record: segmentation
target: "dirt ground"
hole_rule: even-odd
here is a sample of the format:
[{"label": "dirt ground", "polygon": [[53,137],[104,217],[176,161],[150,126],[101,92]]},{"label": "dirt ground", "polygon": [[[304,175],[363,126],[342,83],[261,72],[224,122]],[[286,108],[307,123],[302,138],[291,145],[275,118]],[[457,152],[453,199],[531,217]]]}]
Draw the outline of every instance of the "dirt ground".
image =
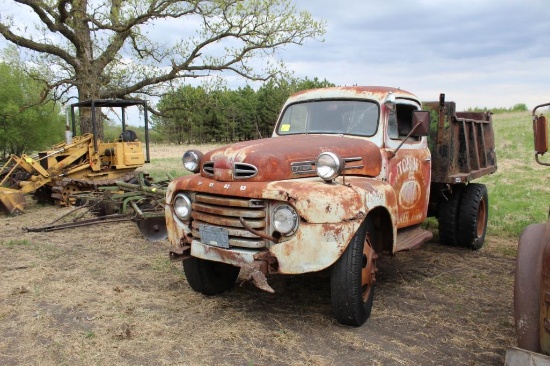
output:
[{"label": "dirt ground", "polygon": [[438,245],[437,238],[417,251],[399,253],[394,257],[384,257],[380,260],[374,308],[370,319],[362,327],[352,328],[337,324],[331,314],[329,278],[325,272],[310,275],[269,278],[276,294],[265,293],[246,282],[221,296],[209,297],[191,291],[181,270],[181,263],[169,263],[167,241],[146,242],[133,222],[107,224],[43,233],[24,232],[21,227],[43,226],[69,209],[31,204],[24,215],[17,217],[0,217],[0,365],[13,365],[320,365],[503,365],[506,348],[514,344],[512,297],[516,240],[488,236],[484,249],[477,252]]}]

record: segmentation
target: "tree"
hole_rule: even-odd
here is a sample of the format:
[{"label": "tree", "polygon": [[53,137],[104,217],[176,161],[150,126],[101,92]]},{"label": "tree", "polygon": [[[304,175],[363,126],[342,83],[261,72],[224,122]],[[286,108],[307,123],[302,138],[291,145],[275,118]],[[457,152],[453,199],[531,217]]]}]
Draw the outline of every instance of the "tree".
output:
[{"label": "tree", "polygon": [[517,103],[519,104],[515,104],[512,108],[511,106],[510,111],[518,112],[521,111],[528,111],[527,105],[523,103]]},{"label": "tree", "polygon": [[[7,40],[27,50],[47,82],[47,90],[53,91],[56,99],[66,101],[75,90],[79,100],[103,98],[123,98],[162,95],[165,84],[181,79],[206,77],[226,70],[250,80],[266,80],[284,70],[284,64],[277,58],[276,50],[290,44],[302,45],[307,39],[320,37],[324,32],[325,22],[315,21],[307,11],[298,12],[291,0],[55,0],[11,0],[16,4],[36,17],[38,32],[27,34],[26,25],[18,27],[13,17],[3,15],[0,19],[0,34]],[[92,128],[89,118],[81,118],[81,132],[91,132]],[[155,27],[175,27],[164,30],[157,40],[151,36]]]},{"label": "tree", "polygon": [[60,112],[59,107],[51,101],[44,103],[40,106],[28,107],[40,99],[41,85],[31,78],[25,75],[20,66],[21,64],[17,58],[17,53],[12,50],[7,50],[4,54],[4,58],[9,59],[9,63],[4,62],[0,63],[0,79],[2,87],[0,91],[0,158],[13,154],[20,155],[26,152],[44,149],[63,140],[64,130],[64,119]]},{"label": "tree", "polygon": [[321,81],[316,77],[312,80],[307,78],[303,79],[291,79],[290,81],[283,79],[274,79],[270,80],[259,88],[258,93],[258,105],[257,109],[258,129],[260,132],[260,136],[269,137],[271,134],[280,112],[281,108],[288,97],[292,94],[302,90],[315,88],[332,87],[336,85],[325,80]]},{"label": "tree", "polygon": [[187,85],[165,94],[158,103],[158,107],[162,112],[162,116],[155,116],[152,120],[155,129],[167,142],[188,143],[228,142],[267,137],[271,135],[282,105],[291,94],[304,89],[327,87],[335,85],[325,80],[321,81],[317,78],[293,79],[288,80],[279,78],[272,79],[265,83],[256,91],[248,85],[234,90],[229,90],[225,85],[214,82],[205,83],[197,88]]}]

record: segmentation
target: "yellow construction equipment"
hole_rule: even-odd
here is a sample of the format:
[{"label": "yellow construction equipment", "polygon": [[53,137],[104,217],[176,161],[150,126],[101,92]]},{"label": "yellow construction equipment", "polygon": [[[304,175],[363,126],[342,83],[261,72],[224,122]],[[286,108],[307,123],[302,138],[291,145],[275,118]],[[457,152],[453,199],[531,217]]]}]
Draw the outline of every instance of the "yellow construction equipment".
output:
[{"label": "yellow construction equipment", "polygon": [[[0,206],[9,214],[21,214],[26,206],[24,194],[33,193],[39,201],[49,201],[62,205],[71,204],[73,194],[83,191],[95,190],[100,186],[114,184],[118,181],[130,181],[135,178],[135,170],[149,162],[149,140],[147,110],[147,102],[142,100],[90,100],[71,105],[72,125],[72,136],[76,135],[75,109],[91,108],[93,133],[72,137],[69,129],[65,141],[54,146],[49,150],[40,152],[35,156],[24,155],[20,156],[12,155],[0,170]],[[122,131],[119,140],[104,142],[98,138],[98,123],[96,119],[97,112],[103,108],[121,108]],[[138,140],[134,131],[126,129],[126,113],[125,108],[131,106],[142,106],[144,114],[145,144]]]}]

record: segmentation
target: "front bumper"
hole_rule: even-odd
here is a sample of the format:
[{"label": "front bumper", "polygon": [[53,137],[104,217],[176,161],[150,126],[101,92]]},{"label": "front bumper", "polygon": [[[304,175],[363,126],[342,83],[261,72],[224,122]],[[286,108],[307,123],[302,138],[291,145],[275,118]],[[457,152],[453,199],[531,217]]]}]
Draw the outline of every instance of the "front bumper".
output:
[{"label": "front bumper", "polygon": [[198,258],[231,264],[240,267],[247,267],[256,262],[263,262],[259,268],[265,273],[297,274],[320,271],[332,265],[341,255],[349,242],[361,224],[363,217],[358,217],[354,220],[338,223],[317,224],[301,223],[297,232],[288,240],[277,244],[273,243],[265,248],[258,249],[231,247],[227,249],[203,243],[193,237],[189,227],[174,218],[171,207],[167,204],[165,210],[169,240],[176,247],[189,249],[188,254]]}]

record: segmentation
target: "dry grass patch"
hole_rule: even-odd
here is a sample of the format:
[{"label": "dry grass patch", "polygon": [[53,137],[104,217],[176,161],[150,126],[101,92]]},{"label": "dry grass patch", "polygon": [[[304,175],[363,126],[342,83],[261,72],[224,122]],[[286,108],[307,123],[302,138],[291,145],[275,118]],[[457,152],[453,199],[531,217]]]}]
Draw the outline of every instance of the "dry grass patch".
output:
[{"label": "dry grass patch", "polygon": [[512,308],[513,256],[502,252],[502,247],[513,247],[509,240],[490,238],[486,248],[473,252],[430,243],[420,250],[381,259],[373,314],[365,325],[358,328],[342,327],[334,321],[331,311],[329,277],[327,272],[300,276],[280,276],[269,279],[276,294],[265,293],[246,282],[221,296],[206,297],[191,290],[181,271],[181,263],[167,262],[169,246],[165,241],[154,243],[144,240],[133,223],[108,224],[48,233],[25,233],[20,227],[42,225],[65,211],[61,208],[30,205],[28,212],[21,216],[0,218],[3,234],[0,244],[0,270],[4,276],[0,286],[0,365],[36,364],[45,365],[149,364],[258,365],[423,364],[502,364],[505,349],[513,343]]}]

